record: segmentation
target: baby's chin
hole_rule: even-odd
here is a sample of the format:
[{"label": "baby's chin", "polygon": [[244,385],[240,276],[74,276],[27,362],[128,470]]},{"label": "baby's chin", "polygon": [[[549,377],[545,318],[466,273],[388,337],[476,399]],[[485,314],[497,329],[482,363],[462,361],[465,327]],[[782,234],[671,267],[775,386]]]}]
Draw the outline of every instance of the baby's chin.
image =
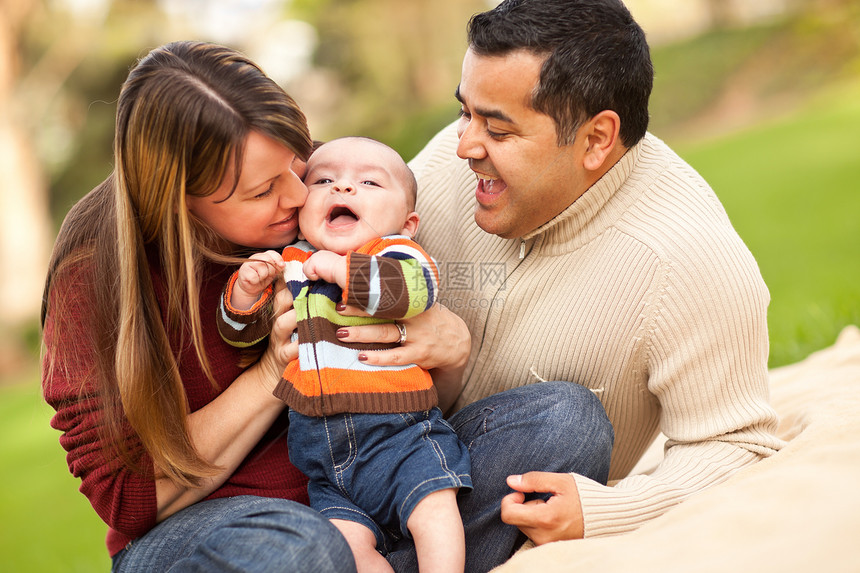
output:
[{"label": "baby's chin", "polygon": [[317,235],[317,243],[310,241],[316,248],[331,251],[343,255],[351,251],[357,250],[366,244],[383,236],[396,235],[402,233],[400,228],[390,232],[380,232],[362,221],[357,225],[347,228],[334,228],[327,226]]},{"label": "baby's chin", "polygon": [[327,250],[342,255],[346,255],[348,252],[357,250],[370,240],[362,238],[332,237],[326,237],[321,240],[320,245],[314,245],[323,250]]}]

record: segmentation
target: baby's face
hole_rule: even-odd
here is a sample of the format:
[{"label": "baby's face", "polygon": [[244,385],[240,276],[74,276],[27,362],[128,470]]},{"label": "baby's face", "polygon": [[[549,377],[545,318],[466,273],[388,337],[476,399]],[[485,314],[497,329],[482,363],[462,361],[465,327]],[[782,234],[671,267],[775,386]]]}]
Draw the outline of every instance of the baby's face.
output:
[{"label": "baby's face", "polygon": [[384,235],[401,234],[412,236],[414,230],[409,222],[411,210],[408,204],[402,161],[395,151],[374,141],[357,138],[335,140],[325,144],[315,151],[309,160],[307,173],[304,180],[309,192],[307,199],[299,214],[299,226],[306,240],[319,249],[329,250],[342,254],[357,249],[370,240]]}]

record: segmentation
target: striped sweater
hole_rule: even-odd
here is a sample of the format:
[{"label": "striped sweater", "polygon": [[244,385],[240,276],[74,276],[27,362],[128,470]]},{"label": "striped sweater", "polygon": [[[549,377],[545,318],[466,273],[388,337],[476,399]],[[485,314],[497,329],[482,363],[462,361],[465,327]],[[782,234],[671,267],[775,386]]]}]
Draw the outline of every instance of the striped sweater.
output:
[{"label": "striped sweater", "polygon": [[[308,242],[300,242],[286,248],[282,254],[286,264],[284,279],[294,299],[298,325],[299,358],[289,363],[274,393],[293,409],[305,415],[318,416],[347,412],[360,413],[388,413],[426,410],[436,405],[437,395],[429,373],[415,365],[381,367],[366,365],[358,360],[359,353],[393,347],[397,344],[347,344],[337,340],[336,331],[343,326],[381,323],[415,316],[430,307],[435,301],[439,274],[432,259],[418,244],[403,236],[395,235],[376,239],[347,254],[348,275],[346,288],[323,281],[309,281],[302,271],[302,265],[315,250]],[[234,273],[225,290],[219,315],[219,330],[226,341],[239,346],[254,344],[266,336],[270,328],[271,289],[248,311],[240,311],[229,305],[231,289],[237,277]],[[335,305],[342,301],[365,309],[372,318],[343,317],[335,311]]]},{"label": "striped sweater", "polygon": [[[704,488],[728,479],[733,473],[775,452],[782,444],[773,434],[777,421],[768,396],[766,308],[770,299],[756,262],[734,229],[716,195],[701,177],[661,141],[649,133],[584,194],[557,217],[520,239],[505,239],[483,232],[474,222],[475,176],[456,154],[457,139],[454,125],[442,131],[410,164],[419,182],[418,211],[422,214],[421,243],[438,258],[442,284],[438,300],[464,319],[472,334],[471,355],[465,371],[465,387],[455,406],[459,408],[496,392],[543,380],[566,380],[587,386],[601,399],[616,432],[609,479],[617,482],[610,488],[576,475],[587,537],[630,531]],[[665,459],[653,473],[626,477],[660,431],[669,438]]]}]

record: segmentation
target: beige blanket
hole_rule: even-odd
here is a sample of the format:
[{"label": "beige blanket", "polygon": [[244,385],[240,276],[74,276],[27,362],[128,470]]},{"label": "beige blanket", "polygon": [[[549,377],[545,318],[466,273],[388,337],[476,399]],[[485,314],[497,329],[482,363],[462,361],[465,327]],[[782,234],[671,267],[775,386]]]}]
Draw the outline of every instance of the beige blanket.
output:
[{"label": "beige blanket", "polygon": [[[553,543],[517,553],[509,562],[495,569],[494,573],[615,572],[763,572],[860,571],[860,329],[854,326],[845,328],[834,345],[811,355],[803,362],[771,370],[772,401],[781,417],[780,436],[791,442],[772,457],[743,470],[724,483],[704,491],[632,533],[612,537]],[[660,443],[650,453],[660,455]]]}]

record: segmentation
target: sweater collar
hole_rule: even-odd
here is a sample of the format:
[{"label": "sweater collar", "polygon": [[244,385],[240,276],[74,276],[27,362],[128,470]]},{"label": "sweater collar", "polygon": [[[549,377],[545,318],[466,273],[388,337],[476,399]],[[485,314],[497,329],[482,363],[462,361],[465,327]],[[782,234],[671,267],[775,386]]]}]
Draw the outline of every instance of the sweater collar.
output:
[{"label": "sweater collar", "polygon": [[560,247],[562,251],[568,251],[587,242],[614,222],[627,208],[634,198],[622,192],[624,184],[630,176],[641,152],[644,139],[627,151],[620,160],[582,195],[567,208],[554,218],[538,228],[523,236],[522,241],[538,238],[544,249],[551,249],[555,246]]}]

